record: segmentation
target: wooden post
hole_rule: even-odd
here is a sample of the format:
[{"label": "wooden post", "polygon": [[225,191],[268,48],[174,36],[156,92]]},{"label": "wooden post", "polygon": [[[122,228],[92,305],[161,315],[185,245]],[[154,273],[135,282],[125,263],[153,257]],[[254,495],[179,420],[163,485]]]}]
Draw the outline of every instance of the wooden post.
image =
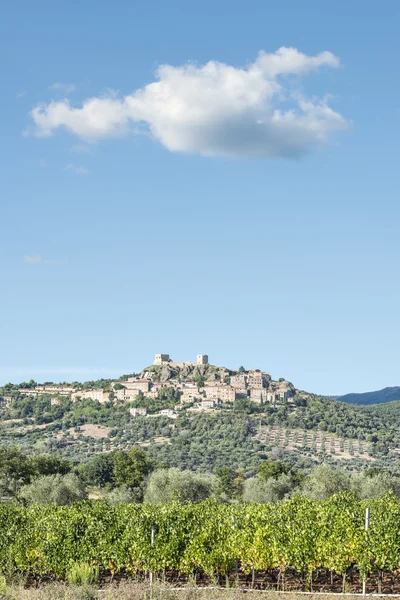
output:
[{"label": "wooden post", "polygon": [[[238,561],[236,557],[235,562],[235,580],[237,580],[238,574]],[[232,518],[232,529],[235,530],[236,528],[236,519],[234,515]],[[237,581],[234,582],[237,583]]]},{"label": "wooden post", "polygon": [[[367,532],[369,528],[370,522],[370,510],[367,506],[365,516],[365,532]],[[365,595],[366,593],[366,576],[365,574],[363,581],[362,594]],[[367,533],[365,536],[367,542]]]},{"label": "wooden post", "polygon": [[382,593],[382,589],[383,571],[381,570],[379,570],[378,575],[378,594],[380,594]]},{"label": "wooden post", "polygon": [[[155,545],[154,544],[155,536],[155,527],[153,523],[151,531],[151,546]],[[150,584],[152,587],[153,583],[153,572],[150,572]]]}]

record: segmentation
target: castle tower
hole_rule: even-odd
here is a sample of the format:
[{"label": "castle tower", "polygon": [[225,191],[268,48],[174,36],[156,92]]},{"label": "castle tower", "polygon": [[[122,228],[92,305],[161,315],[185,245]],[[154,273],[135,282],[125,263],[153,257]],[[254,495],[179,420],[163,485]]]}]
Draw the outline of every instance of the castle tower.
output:
[{"label": "castle tower", "polygon": [[208,355],[199,354],[198,356],[197,354],[197,364],[199,364],[203,365],[208,364]]},{"label": "castle tower", "polygon": [[168,354],[156,354],[155,357],[153,365],[160,365],[167,362],[170,362],[170,358]]}]

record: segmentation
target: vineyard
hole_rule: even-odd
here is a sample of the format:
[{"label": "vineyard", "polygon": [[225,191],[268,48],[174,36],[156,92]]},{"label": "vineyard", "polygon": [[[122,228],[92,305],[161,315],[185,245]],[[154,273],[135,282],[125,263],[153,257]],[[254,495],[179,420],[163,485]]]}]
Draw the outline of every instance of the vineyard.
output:
[{"label": "vineyard", "polygon": [[[38,580],[45,578],[63,579],[71,565],[83,562],[97,565],[103,576],[145,575],[151,572],[164,576],[207,578],[215,582],[216,578],[237,577],[254,585],[255,581],[271,582],[282,588],[289,573],[295,574],[303,589],[315,589],[319,581],[358,581],[367,576],[382,584],[382,574],[396,573],[400,566],[400,501],[392,495],[366,502],[358,501],[352,494],[344,493],[320,502],[297,497],[281,503],[266,505],[245,504],[221,505],[209,500],[201,504],[139,505],[120,505],[113,508],[102,502],[85,502],[66,507],[52,505],[25,507],[18,505],[0,505],[0,573],[22,573]],[[371,512],[370,531],[364,532],[364,515],[367,504]]]},{"label": "vineyard", "polygon": [[364,440],[360,440],[345,438],[341,438],[325,432],[290,429],[276,426],[262,428],[261,432],[257,432],[254,438],[263,443],[291,451],[310,451],[314,457],[320,453],[341,459],[348,459],[355,458],[367,460],[373,460],[368,453],[368,443]]}]

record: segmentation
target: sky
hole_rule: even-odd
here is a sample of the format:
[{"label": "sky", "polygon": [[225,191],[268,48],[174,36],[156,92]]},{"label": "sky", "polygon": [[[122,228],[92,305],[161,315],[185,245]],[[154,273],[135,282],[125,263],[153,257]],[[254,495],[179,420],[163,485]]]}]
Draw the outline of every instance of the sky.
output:
[{"label": "sky", "polygon": [[399,163],[400,105],[399,50],[400,5],[398,0],[335,2],[316,0],[183,1],[75,0],[3,0],[0,9],[0,67],[2,72],[0,158],[0,382],[89,380],[135,372],[152,363],[154,353],[168,353],[176,361],[194,360],[197,353],[208,353],[211,364],[267,370],[275,378],[284,377],[303,390],[334,395],[400,385],[399,362]]}]

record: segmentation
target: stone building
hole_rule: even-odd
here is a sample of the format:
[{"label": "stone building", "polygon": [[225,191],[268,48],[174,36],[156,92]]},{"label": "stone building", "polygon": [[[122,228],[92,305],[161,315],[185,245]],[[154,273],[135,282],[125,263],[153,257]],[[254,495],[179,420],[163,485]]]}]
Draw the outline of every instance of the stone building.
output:
[{"label": "stone building", "polygon": [[229,385],[215,384],[207,384],[207,381],[204,388],[204,391],[206,398],[212,398],[220,400],[223,402],[233,402],[236,397],[236,391],[233,387]]},{"label": "stone building", "polygon": [[136,408],[130,408],[129,411],[132,417],[140,416],[146,416],[147,413],[147,409],[144,407],[138,407]]},{"label": "stone building", "polygon": [[22,388],[18,390],[19,394],[29,396],[37,396],[41,394],[55,394],[63,396],[69,396],[75,392],[75,388],[71,386],[56,385],[50,384],[52,385],[41,385],[37,386],[33,389],[29,388]]},{"label": "stone building", "polygon": [[128,380],[121,383],[126,389],[146,393],[146,392],[150,391],[151,380],[147,379],[133,378],[128,378]]},{"label": "stone building", "polygon": [[101,403],[105,403],[109,401],[109,393],[104,391],[103,389],[89,389],[87,390],[81,390],[74,392],[71,396],[72,401],[76,401],[78,399],[90,399],[95,400]]},{"label": "stone building", "polygon": [[216,407],[219,402],[218,403],[218,399],[205,399],[200,402],[201,409],[202,408],[211,409]]},{"label": "stone building", "polygon": [[178,417],[179,416],[177,412],[175,410],[169,409],[162,409],[159,413],[159,415],[166,416],[166,417],[174,419]]},{"label": "stone building", "polygon": [[168,354],[156,354],[155,357],[153,365],[160,365],[164,363],[170,362],[170,358]]},{"label": "stone building", "polygon": [[244,374],[236,374],[238,375],[231,376],[230,379],[230,385],[235,388],[240,389],[246,389],[247,381],[246,375]]},{"label": "stone building", "polygon": [[267,401],[268,392],[267,389],[263,388],[258,388],[254,387],[250,389],[250,399],[251,401],[256,403],[261,404]]},{"label": "stone building", "polygon": [[208,355],[199,354],[198,356],[197,354],[197,364],[199,364],[203,365],[208,364]]},{"label": "stone building", "polygon": [[2,396],[4,397],[0,397],[0,406],[6,406],[10,405],[13,399],[12,396]]},{"label": "stone building", "polygon": [[249,370],[247,374],[247,382],[249,387],[267,387],[269,382],[271,378],[269,374],[258,370]]}]

